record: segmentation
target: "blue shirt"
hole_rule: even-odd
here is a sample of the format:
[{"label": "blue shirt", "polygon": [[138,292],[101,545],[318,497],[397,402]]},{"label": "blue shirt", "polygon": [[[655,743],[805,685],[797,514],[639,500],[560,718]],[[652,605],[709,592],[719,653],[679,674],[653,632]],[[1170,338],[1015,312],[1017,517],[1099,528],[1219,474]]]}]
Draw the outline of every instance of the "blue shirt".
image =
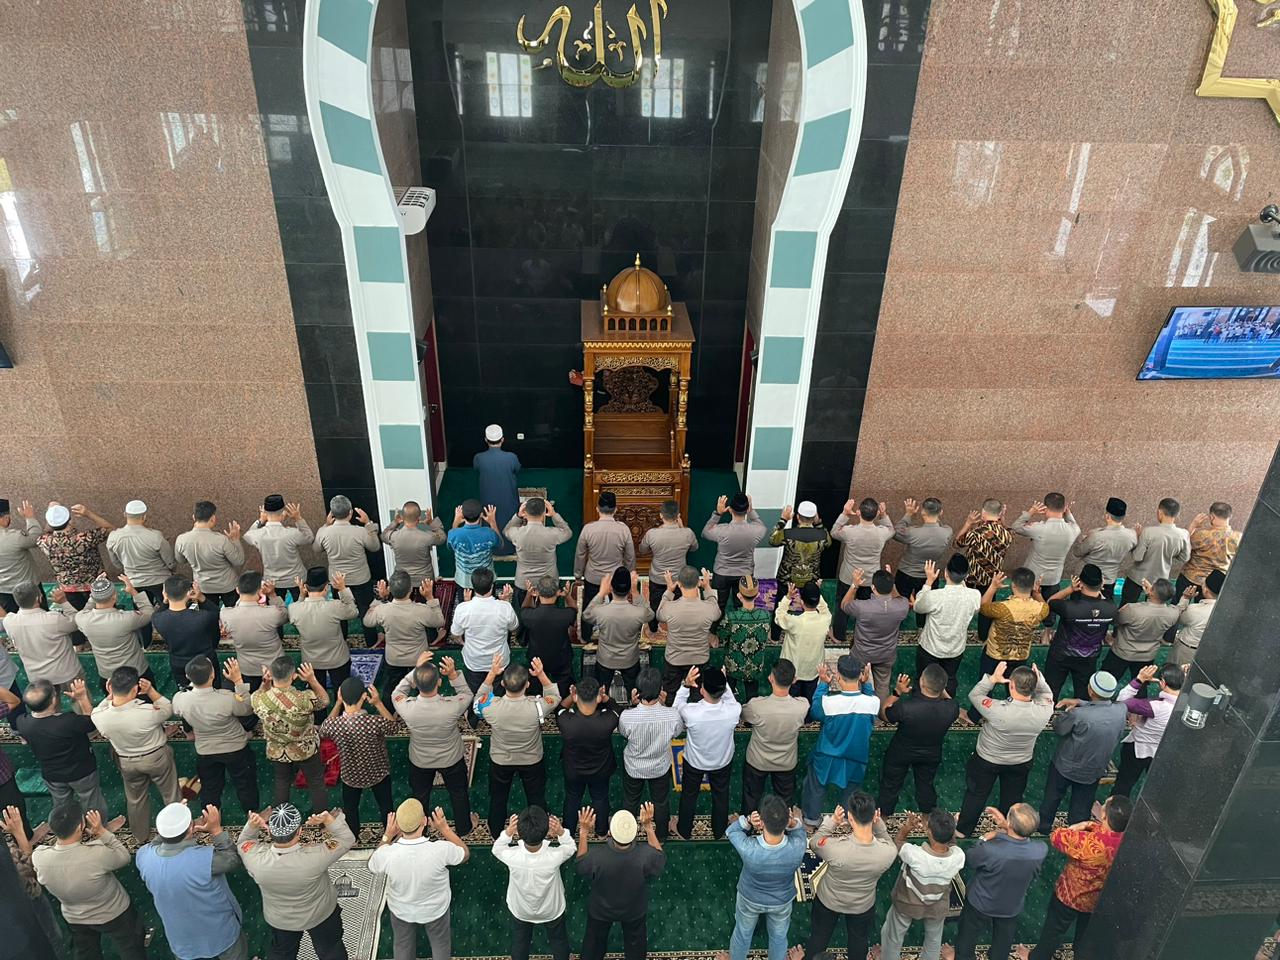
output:
[{"label": "blue shirt", "polygon": [[979,842],[966,851],[966,867],[972,870],[966,894],[967,902],[986,916],[997,918],[1018,917],[1022,912],[1027,891],[1046,857],[1048,848],[1042,840],[1016,839],[1002,832],[988,841]]},{"label": "blue shirt", "polygon": [[816,688],[811,710],[812,716],[822,724],[818,743],[809,761],[820,783],[844,788],[850,784],[860,784],[865,774],[869,753],[869,745],[875,717],[879,714],[880,704],[871,682],[864,683],[860,691],[830,691],[826,682],[820,682]]},{"label": "blue shirt", "polygon": [[517,475],[522,466],[516,455],[497,447],[491,447],[473,457],[473,466],[478,476],[479,498],[482,505],[494,505],[497,509],[499,527],[504,527],[506,522],[519,508],[519,501]]},{"label": "blue shirt", "polygon": [[738,894],[751,903],[761,906],[781,906],[795,899],[795,872],[804,858],[806,847],[806,836],[802,824],[788,830],[782,843],[775,845],[768,844],[763,835],[747,834],[748,821],[742,816],[729,826],[725,835],[737,851],[743,862],[737,888]]},{"label": "blue shirt", "polygon": [[186,841],[176,853],[160,853],[161,842],[157,840],[138,848],[136,866],[149,890],[162,921],[170,949],[181,960],[216,957],[236,943],[241,931],[241,908],[230,890],[226,876],[213,874],[214,847]]},{"label": "blue shirt", "polygon": [[447,536],[447,542],[455,557],[455,580],[460,587],[471,588],[471,574],[476,570],[483,568],[492,568],[494,550],[500,545],[501,541],[497,533],[487,525],[477,523],[451,529]]}]

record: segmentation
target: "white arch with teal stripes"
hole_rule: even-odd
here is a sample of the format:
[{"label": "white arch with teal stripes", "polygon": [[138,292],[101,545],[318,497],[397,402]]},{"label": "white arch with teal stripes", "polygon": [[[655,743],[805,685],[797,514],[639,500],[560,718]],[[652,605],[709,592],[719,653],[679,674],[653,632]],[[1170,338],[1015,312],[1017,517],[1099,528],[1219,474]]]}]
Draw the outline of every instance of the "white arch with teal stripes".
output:
[{"label": "white arch with teal stripes", "polygon": [[306,5],[303,47],[304,88],[310,123],[326,188],[342,237],[376,487],[383,511],[392,511],[406,499],[416,499],[425,506],[432,503],[421,385],[419,378],[407,257],[398,211],[375,126],[370,59],[376,0],[313,0]]},{"label": "white arch with teal stripes", "polygon": [[[861,130],[867,78],[867,39],[861,3],[856,0],[794,0],[802,50],[801,125],[779,208],[770,233],[746,487],[767,527],[772,527],[782,509],[795,495],[809,384],[830,233],[838,217],[851,174]],[[771,575],[777,567],[777,549],[757,550],[757,570],[762,575]]]}]

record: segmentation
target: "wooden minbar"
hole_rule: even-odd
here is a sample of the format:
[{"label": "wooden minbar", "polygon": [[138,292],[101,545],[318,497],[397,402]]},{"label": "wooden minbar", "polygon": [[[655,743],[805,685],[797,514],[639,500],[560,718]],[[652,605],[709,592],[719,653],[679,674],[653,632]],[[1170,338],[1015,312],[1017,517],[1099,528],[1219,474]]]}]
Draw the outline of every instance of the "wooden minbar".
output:
[{"label": "wooden minbar", "polygon": [[[600,493],[612,490],[618,502],[616,518],[628,525],[637,544],[648,529],[661,523],[659,508],[665,500],[676,500],[687,523],[691,465],[686,450],[687,414],[693,334],[685,304],[672,302],[666,286],[656,274],[641,266],[638,253],[635,262],[602,288],[599,301],[582,301],[582,334],[584,354],[584,520],[594,519]],[[636,557],[641,573],[647,573],[649,557]]]}]

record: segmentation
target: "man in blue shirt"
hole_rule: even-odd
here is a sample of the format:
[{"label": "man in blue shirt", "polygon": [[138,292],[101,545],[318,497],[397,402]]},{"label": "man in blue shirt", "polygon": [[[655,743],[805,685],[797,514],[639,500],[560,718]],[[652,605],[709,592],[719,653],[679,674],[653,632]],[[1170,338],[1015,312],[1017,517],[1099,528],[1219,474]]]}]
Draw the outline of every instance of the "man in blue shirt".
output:
[{"label": "man in blue shirt", "polygon": [[865,775],[874,720],[880,710],[880,700],[875,696],[870,664],[865,665],[852,654],[844,654],[837,662],[836,686],[832,686],[833,674],[825,662],[819,667],[819,679],[810,714],[822,724],[819,741],[810,757],[808,770],[802,789],[802,810],[805,823],[814,827],[820,824],[828,786],[835,785],[841,792],[841,805],[849,809],[851,794],[859,788]]},{"label": "man in blue shirt", "polygon": [[729,960],[746,960],[758,919],[764,915],[767,924],[769,960],[785,960],[791,911],[795,896],[795,871],[803,860],[806,848],[806,835],[802,824],[780,797],[770,794],[762,798],[758,810],[748,818],[742,817],[728,827],[725,835],[737,851],[743,863],[737,887],[735,926],[728,951],[717,956]]},{"label": "man in blue shirt", "polygon": [[1023,908],[1027,891],[1047,855],[1048,847],[1043,841],[1029,839],[1039,826],[1039,816],[1031,805],[1020,803],[1010,807],[1007,817],[991,806],[986,809],[997,826],[966,852],[966,868],[971,871],[955,946],[954,960],[975,960],[975,947],[980,936],[989,931],[992,935],[988,957],[1008,957],[1015,938],[1018,918]]},{"label": "man in blue shirt", "polygon": [[493,569],[493,557],[502,542],[496,520],[496,508],[492,505],[482,509],[479,501],[470,498],[456,508],[453,526],[447,536],[447,543],[455,558],[455,581],[460,588],[471,589],[471,576],[477,569]]},{"label": "man in blue shirt", "polygon": [[[516,455],[502,449],[504,435],[501,425],[491,424],[484,429],[487,449],[473,457],[473,468],[477,474],[480,503],[496,506],[496,527],[501,538],[501,532],[519,508],[519,500],[517,476],[522,466]],[[515,546],[503,537],[498,555],[504,557],[515,556]]]}]

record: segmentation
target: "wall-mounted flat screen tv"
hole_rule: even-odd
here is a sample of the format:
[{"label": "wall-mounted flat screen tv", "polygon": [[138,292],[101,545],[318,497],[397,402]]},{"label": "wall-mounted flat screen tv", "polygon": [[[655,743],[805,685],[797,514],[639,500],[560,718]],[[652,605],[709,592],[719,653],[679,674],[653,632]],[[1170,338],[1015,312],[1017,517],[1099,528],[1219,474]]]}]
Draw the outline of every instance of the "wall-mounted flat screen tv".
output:
[{"label": "wall-mounted flat screen tv", "polygon": [[1199,306],[1195,307],[1175,307],[1157,338],[1138,376],[1138,380],[1170,380],[1280,378],[1280,306]]}]

